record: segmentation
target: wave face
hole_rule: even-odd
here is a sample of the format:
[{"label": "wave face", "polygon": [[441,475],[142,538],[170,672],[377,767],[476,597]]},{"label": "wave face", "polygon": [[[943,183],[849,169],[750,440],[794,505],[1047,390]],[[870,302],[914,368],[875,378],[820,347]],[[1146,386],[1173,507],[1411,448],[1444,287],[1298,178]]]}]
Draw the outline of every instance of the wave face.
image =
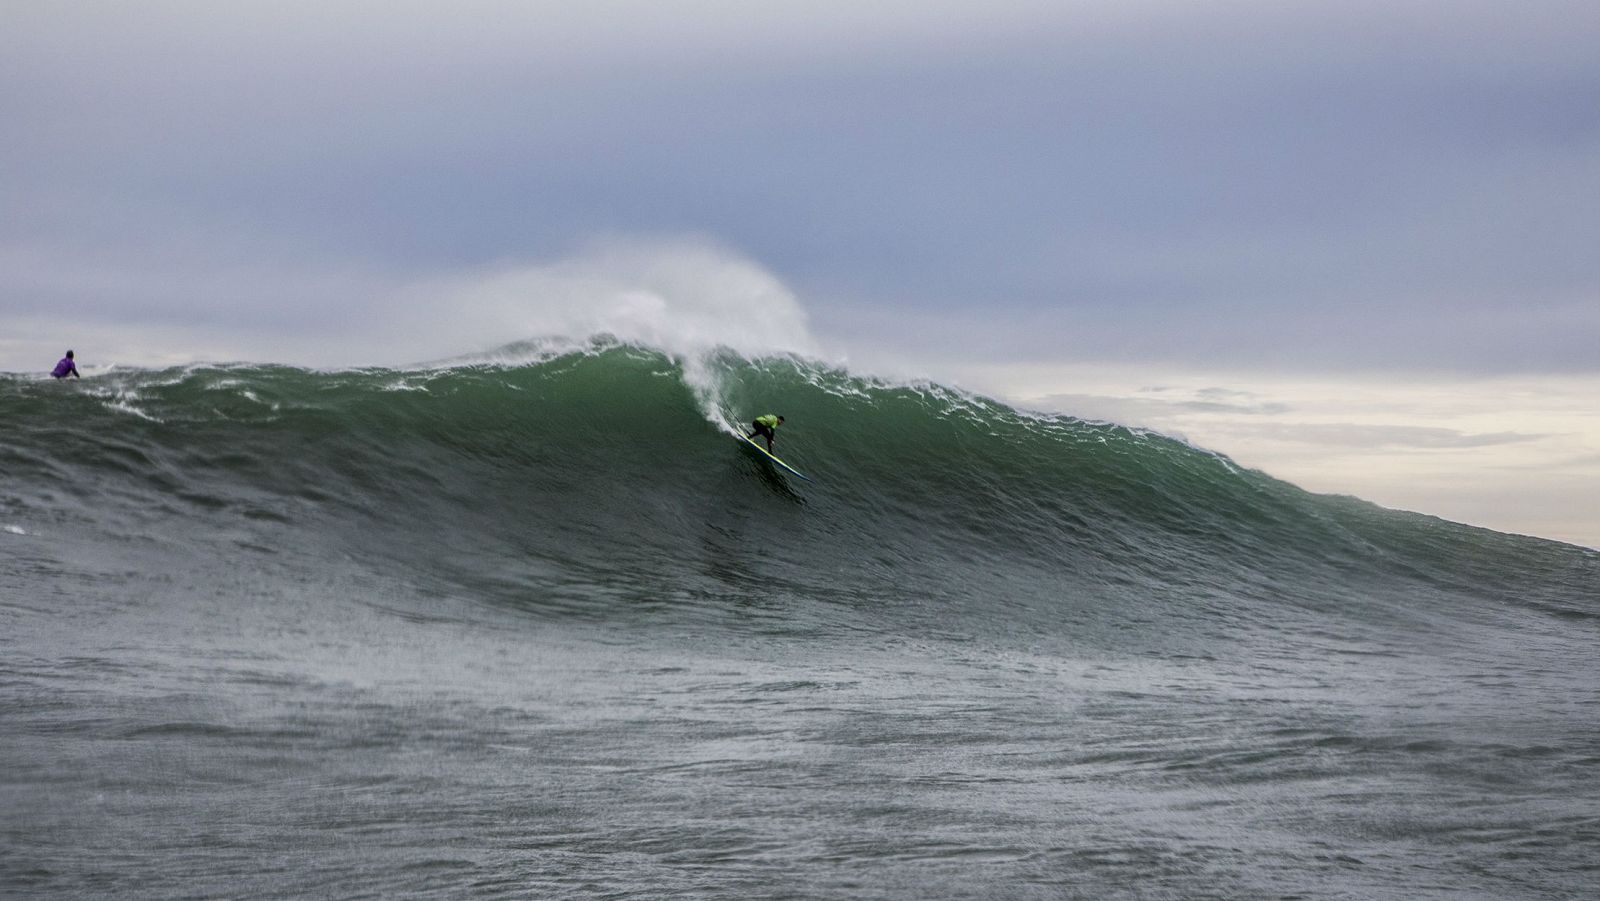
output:
[{"label": "wave face", "polygon": [[[398,680],[389,652],[480,703],[485,683],[467,670],[544,647],[533,673],[555,656],[623,655],[644,691],[669,692],[707,659],[742,659],[753,692],[902,683],[936,659],[951,662],[920,677],[958,694],[991,677],[1007,683],[985,702],[1010,712],[963,737],[917,732],[952,780],[975,734],[1021,734],[1004,754],[1051,756],[1046,793],[1196,777],[1222,794],[1256,779],[1282,785],[1282,797],[1336,797],[1389,757],[1420,779],[1439,765],[1482,771],[1500,754],[1517,804],[1538,803],[1578,845],[1554,842],[1530,883],[1510,857],[1460,882],[1419,883],[1375,863],[1370,877],[1339,857],[1387,859],[1382,830],[1331,800],[1309,821],[1285,822],[1246,804],[1219,831],[1314,833],[1307,842],[1359,848],[1280,864],[1274,879],[1250,877],[1268,839],[1236,861],[1216,847],[1222,883],[1195,882],[1197,846],[1149,847],[1152,823],[1089,817],[1126,843],[1080,856],[1048,825],[1059,847],[993,851],[1002,873],[1042,892],[1069,883],[1093,894],[1211,891],[1242,897],[1277,886],[1340,884],[1351,893],[1480,890],[1502,884],[1561,893],[1583,886],[1580,847],[1597,827],[1558,801],[1597,760],[1593,728],[1559,734],[1557,712],[1526,727],[1543,738],[1463,740],[1488,718],[1583,703],[1593,723],[1600,559],[1591,551],[1309,493],[1169,437],[1110,424],[1028,414],[941,386],[887,384],[797,359],[716,354],[686,363],[645,348],[600,344],[523,363],[335,372],[237,366],[115,372],[74,383],[0,381],[2,468],[0,590],[11,597],[10,698],[54,697],[65,708],[8,715],[17,736],[86,729],[85,747],[104,739],[47,686],[85,665],[95,672],[99,722],[122,722],[116,741],[196,748],[293,748],[307,760],[336,759],[314,736],[352,731],[346,715],[284,712],[329,685],[375,693]],[[964,894],[962,847],[988,844],[944,833],[926,847],[950,852],[920,879],[908,869],[921,846],[877,822],[884,879],[834,880],[818,847],[786,858],[759,842],[728,877],[658,883],[662,864],[599,876],[576,860],[524,872],[507,886],[559,893],[598,878],[642,890],[737,896],[777,873],[832,895]],[[43,861],[10,875],[18,886],[70,891],[101,885],[157,895],[230,886],[152,859],[101,879],[13,836],[11,858]],[[816,482],[792,482],[729,437],[731,426],[768,411],[787,416],[775,450]],[[1464,687],[1482,700],[1466,714],[1402,714],[1369,699],[1400,686],[1414,697]],[[358,864],[309,853],[313,880],[249,883],[265,892],[352,891]],[[1071,695],[1084,750],[1066,735],[1043,747],[1035,718],[1048,697]],[[1159,712],[1170,732],[1093,731],[1085,685],[1132,723]],[[389,888],[422,893],[460,889],[448,875],[492,863],[450,858]],[[1482,849],[1482,834],[1449,851],[1404,830],[1402,860],[1430,867]],[[854,701],[889,719],[930,706],[913,694]],[[31,771],[48,768],[45,739],[12,738],[9,751]],[[230,707],[194,714],[196,679],[225,686]],[[787,723],[799,735],[849,716],[849,703]],[[1279,679],[1281,711],[1233,719],[1228,704],[1262,705]],[[592,711],[618,709],[599,681],[577,694]],[[1420,803],[1408,787],[1374,798],[1395,812]],[[27,815],[51,820],[55,801],[23,792]],[[93,850],[122,849],[117,838],[80,822]],[[502,728],[449,722],[493,741],[520,747]],[[662,822],[702,815],[651,796]],[[1215,729],[1240,731],[1239,745],[1199,750]],[[635,725],[666,747],[662,721],[638,712]],[[566,850],[581,852],[595,822],[573,825]],[[793,829],[793,809],[750,835]],[[437,706],[410,693],[405,721]],[[813,799],[847,833],[851,815]],[[1205,818],[1173,801],[1170,822]],[[518,707],[496,679],[497,711]],[[155,774],[138,790],[173,791]],[[259,859],[230,845],[219,859]],[[86,785],[106,775],[85,763]]]},{"label": "wave face", "polygon": [[[1591,552],[1305,492],[1168,437],[1109,424],[1033,415],[935,385],[893,386],[788,359],[751,362],[729,354],[685,369],[661,354],[629,347],[604,347],[519,366],[321,373],[289,368],[199,368],[114,375],[81,387],[12,382],[4,398],[12,519],[67,517],[71,526],[124,535],[152,532],[156,520],[324,554],[336,547],[540,616],[616,619],[705,606],[708,597],[747,590],[782,606],[798,627],[989,630],[993,625],[1116,643],[1188,641],[1180,634],[1205,623],[1291,631],[1310,617],[1351,626],[1425,625],[1503,606],[1539,608],[1555,616],[1587,617],[1596,568]],[[818,482],[789,482],[728,439],[725,431],[771,409],[789,417],[776,450]],[[1117,625],[1150,619],[1135,639]]]}]

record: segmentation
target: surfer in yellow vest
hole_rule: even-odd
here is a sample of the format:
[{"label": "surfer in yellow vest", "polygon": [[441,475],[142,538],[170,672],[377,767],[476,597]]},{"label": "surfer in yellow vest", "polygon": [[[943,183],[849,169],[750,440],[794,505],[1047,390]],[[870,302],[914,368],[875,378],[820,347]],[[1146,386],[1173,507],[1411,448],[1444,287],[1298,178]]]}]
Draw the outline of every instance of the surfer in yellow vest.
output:
[{"label": "surfer in yellow vest", "polygon": [[772,454],[772,447],[775,436],[775,429],[785,421],[785,417],[774,414],[767,414],[757,417],[752,424],[755,430],[747,437],[753,440],[758,436],[765,437],[768,452]]}]

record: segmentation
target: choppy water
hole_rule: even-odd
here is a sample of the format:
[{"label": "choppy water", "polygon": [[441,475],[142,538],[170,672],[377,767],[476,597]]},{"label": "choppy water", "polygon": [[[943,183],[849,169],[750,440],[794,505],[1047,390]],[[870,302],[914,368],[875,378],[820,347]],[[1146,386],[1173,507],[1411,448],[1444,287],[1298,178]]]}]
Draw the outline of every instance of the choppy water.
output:
[{"label": "choppy water", "polygon": [[[151,897],[762,897],[1579,898],[1600,895],[1600,554],[1311,494],[1173,440],[1108,424],[1035,417],[932,385],[884,385],[799,361],[718,357],[685,366],[645,349],[602,346],[520,365],[329,373],[245,367],[113,372],[72,384],[0,378],[0,892],[11,895]],[[792,483],[730,438],[718,424],[781,411],[779,453],[818,481]]]}]

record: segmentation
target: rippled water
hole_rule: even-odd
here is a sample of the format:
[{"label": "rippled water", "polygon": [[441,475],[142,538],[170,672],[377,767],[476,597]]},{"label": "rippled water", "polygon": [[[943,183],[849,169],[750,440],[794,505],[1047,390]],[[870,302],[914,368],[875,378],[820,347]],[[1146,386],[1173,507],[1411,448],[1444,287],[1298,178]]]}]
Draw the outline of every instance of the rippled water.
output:
[{"label": "rippled water", "polygon": [[[123,386],[44,396],[53,386],[17,382],[0,390],[0,413],[22,425],[0,440],[0,881],[5,895],[78,897],[1582,898],[1600,895],[1600,680],[1595,554],[1304,494],[1179,443],[1095,424],[1038,421],[935,390],[850,383],[842,376],[731,363],[723,403],[754,382],[791,410],[790,453],[820,484],[793,487],[720,433],[668,362],[641,353],[611,351],[517,369],[409,376],[422,390],[387,392],[395,373],[322,377],[290,370],[134,373]],[[898,475],[868,445],[845,440],[854,416],[898,418],[945,467]],[[607,416],[659,433],[650,453],[593,438],[620,427]]]}]

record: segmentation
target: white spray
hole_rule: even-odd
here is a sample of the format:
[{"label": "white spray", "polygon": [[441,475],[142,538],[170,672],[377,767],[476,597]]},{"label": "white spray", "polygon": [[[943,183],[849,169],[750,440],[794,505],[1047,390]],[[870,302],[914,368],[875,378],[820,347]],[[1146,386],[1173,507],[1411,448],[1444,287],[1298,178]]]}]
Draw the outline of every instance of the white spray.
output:
[{"label": "white spray", "polygon": [[752,262],[706,240],[678,239],[670,241],[615,240],[595,245],[578,256],[550,264],[507,266],[473,276],[428,283],[407,289],[403,310],[451,311],[447,324],[429,323],[425,328],[431,340],[485,347],[485,352],[448,362],[482,362],[516,366],[589,346],[597,335],[660,350],[676,359],[707,420],[734,432],[723,399],[723,380],[715,363],[719,354],[730,352],[746,358],[779,355],[818,356],[818,347],[798,298],[773,275]]}]

